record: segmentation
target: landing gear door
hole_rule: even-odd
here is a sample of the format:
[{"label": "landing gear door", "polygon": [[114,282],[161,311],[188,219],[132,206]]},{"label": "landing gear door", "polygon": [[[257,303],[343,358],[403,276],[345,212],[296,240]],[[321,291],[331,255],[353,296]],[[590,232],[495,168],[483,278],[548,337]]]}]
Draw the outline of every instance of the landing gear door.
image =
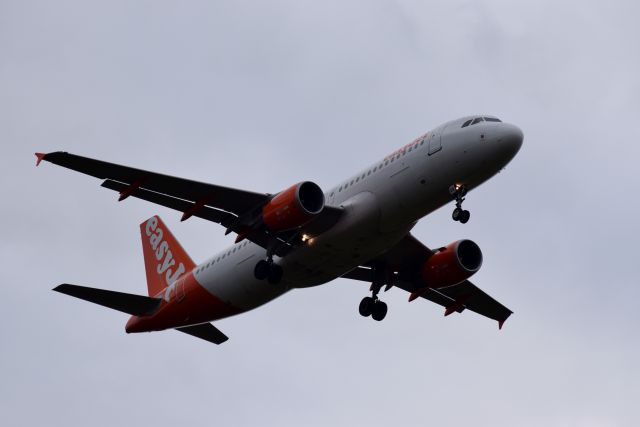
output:
[{"label": "landing gear door", "polygon": [[428,155],[432,155],[436,153],[442,149],[441,140],[441,136],[443,128],[438,128],[428,134],[428,145],[429,143],[428,151]]}]

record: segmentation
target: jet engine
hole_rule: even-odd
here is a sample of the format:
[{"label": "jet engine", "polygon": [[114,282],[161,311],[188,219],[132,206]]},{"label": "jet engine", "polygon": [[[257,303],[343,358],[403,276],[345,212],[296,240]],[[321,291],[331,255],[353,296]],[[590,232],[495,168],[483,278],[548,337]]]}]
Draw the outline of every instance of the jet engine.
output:
[{"label": "jet engine", "polygon": [[450,244],[434,254],[421,266],[421,278],[426,285],[431,288],[440,288],[457,284],[467,279],[480,269],[482,262],[482,253],[477,244],[470,240],[460,240]]},{"label": "jet engine", "polygon": [[300,227],[308,223],[323,210],[325,201],[323,192],[317,184],[309,181],[305,181],[294,185],[273,197],[262,209],[262,218],[264,223],[269,230],[276,232],[286,231]]}]

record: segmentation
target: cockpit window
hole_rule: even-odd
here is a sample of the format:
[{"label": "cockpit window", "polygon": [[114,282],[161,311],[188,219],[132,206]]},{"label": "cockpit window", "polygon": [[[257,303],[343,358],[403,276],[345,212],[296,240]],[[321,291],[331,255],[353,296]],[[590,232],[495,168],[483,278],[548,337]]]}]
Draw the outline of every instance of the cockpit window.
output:
[{"label": "cockpit window", "polygon": [[470,119],[463,123],[462,127],[461,125],[462,128],[466,127],[471,123],[472,119]]},{"label": "cockpit window", "polygon": [[482,117],[481,117],[480,117],[473,119],[473,120],[471,124],[472,125],[476,124],[484,120],[483,119]]},{"label": "cockpit window", "polygon": [[484,117],[484,120],[490,122],[501,122],[501,120],[497,118],[488,117]]}]

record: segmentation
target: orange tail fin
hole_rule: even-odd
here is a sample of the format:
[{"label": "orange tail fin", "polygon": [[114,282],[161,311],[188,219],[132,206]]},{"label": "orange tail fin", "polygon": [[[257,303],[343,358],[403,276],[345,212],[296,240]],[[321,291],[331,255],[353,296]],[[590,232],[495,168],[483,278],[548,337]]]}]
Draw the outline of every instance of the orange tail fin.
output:
[{"label": "orange tail fin", "polygon": [[184,273],[189,272],[195,267],[195,264],[163,222],[159,216],[153,216],[140,225],[141,234],[145,265],[149,296],[155,296],[181,277]]}]

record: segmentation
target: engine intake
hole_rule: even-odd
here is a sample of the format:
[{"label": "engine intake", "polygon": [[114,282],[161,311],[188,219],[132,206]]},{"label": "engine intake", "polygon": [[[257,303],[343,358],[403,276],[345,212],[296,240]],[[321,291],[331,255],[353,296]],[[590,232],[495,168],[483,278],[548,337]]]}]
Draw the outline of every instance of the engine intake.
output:
[{"label": "engine intake", "polygon": [[426,286],[433,288],[440,288],[457,284],[467,279],[480,269],[482,262],[482,253],[478,245],[470,240],[460,240],[450,244],[440,251],[431,256],[423,265],[421,269],[421,277]]},{"label": "engine intake", "polygon": [[263,222],[269,230],[277,232],[285,231],[301,227],[309,222],[324,209],[324,194],[318,185],[310,181],[307,181],[296,184],[274,196],[263,208],[262,213]]}]

